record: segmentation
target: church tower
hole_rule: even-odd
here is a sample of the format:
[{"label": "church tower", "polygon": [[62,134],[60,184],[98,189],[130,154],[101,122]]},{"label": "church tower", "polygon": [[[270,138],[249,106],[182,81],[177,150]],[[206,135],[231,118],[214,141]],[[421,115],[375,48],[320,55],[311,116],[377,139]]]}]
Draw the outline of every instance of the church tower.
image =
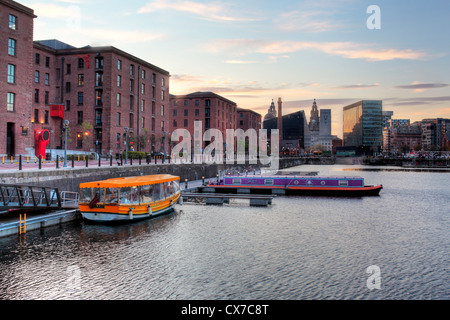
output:
[{"label": "church tower", "polygon": [[309,128],[311,132],[318,131],[319,131],[319,113],[316,102],[316,99],[314,99],[310,116]]}]

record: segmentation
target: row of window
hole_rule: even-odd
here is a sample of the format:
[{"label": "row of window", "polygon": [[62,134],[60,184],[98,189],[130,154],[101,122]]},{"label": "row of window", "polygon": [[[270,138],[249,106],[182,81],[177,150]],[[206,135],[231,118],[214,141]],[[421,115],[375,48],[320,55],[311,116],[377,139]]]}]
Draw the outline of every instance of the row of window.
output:
[{"label": "row of window", "polygon": [[[130,77],[134,78],[135,74],[135,66],[132,64],[130,64]],[[120,71],[122,70],[122,62],[119,58],[117,61],[117,70]],[[142,79],[146,79],[146,70],[144,69],[141,70],[141,75],[140,75]],[[154,73],[152,73],[152,84],[155,85],[156,83],[156,74]],[[161,79],[161,86],[164,87],[165,87],[165,79],[163,76]]]}]

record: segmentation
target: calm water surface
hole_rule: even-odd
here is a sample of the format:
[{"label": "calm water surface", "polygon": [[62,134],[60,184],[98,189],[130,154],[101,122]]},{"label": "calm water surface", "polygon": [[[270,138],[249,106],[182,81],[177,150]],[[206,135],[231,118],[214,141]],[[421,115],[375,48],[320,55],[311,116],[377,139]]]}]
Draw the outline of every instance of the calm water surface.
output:
[{"label": "calm water surface", "polygon": [[[319,171],[320,175],[364,176],[367,184],[384,184],[379,197],[352,198],[316,197],[277,197],[270,208],[248,207],[248,200],[239,200],[223,207],[186,203],[171,214],[163,217],[120,226],[92,225],[80,222],[28,233],[21,240],[17,237],[0,238],[0,299],[284,299],[450,299],[450,289],[448,275],[450,173],[371,171],[352,171],[360,166],[304,166],[288,169],[296,171]],[[380,268],[381,288],[370,290],[367,285],[370,274],[365,271],[374,264]]]}]

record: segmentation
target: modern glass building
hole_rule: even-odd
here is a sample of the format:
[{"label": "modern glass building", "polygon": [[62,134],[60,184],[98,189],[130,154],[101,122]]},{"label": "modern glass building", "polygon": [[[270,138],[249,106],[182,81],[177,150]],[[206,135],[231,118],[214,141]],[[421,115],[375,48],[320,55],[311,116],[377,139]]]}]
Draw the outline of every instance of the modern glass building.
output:
[{"label": "modern glass building", "polygon": [[[283,140],[298,140],[301,148],[305,148],[305,142],[309,140],[309,131],[304,111],[302,110],[297,112],[282,116],[283,126]],[[277,129],[277,118],[266,119],[263,123],[263,129],[268,129],[268,138],[270,139],[272,129]]]},{"label": "modern glass building", "polygon": [[382,119],[382,100],[363,100],[347,106],[343,108],[343,130],[344,146],[349,147],[354,147],[362,150],[364,154],[379,152],[383,142]]}]

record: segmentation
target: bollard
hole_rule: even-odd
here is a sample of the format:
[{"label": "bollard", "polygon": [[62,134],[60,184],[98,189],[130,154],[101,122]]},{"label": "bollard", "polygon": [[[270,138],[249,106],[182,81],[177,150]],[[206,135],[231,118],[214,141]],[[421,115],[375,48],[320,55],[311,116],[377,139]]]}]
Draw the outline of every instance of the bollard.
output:
[{"label": "bollard", "polygon": [[130,164],[132,167],[133,158],[134,157],[130,157]]},{"label": "bollard", "polygon": [[99,167],[101,167],[101,158],[99,155],[98,166]]},{"label": "bollard", "polygon": [[27,165],[29,162],[29,156],[27,156]]},{"label": "bollard", "polygon": [[11,156],[11,164],[13,164],[13,156]]},{"label": "bollard", "polygon": [[113,158],[111,154],[110,159],[110,166],[112,166],[112,160]]},{"label": "bollard", "polygon": [[19,155],[19,170],[22,170],[22,155]]},{"label": "bollard", "polygon": [[71,160],[72,168],[74,168],[74,157],[72,156]]},{"label": "bollard", "polygon": [[141,165],[142,156],[139,156],[139,165]]},{"label": "bollard", "polygon": [[80,156],[78,154],[78,163],[80,160]]},{"label": "bollard", "polygon": [[58,170],[59,166],[59,155],[57,155],[56,158],[56,167]]},{"label": "bollard", "polygon": [[88,157],[86,157],[84,156],[86,164],[86,167],[88,167]]},{"label": "bollard", "polygon": [[41,155],[39,155],[38,159],[39,157],[38,161],[39,159],[39,169],[43,168],[42,167]]},{"label": "bollard", "polygon": [[4,157],[2,157],[2,164],[4,164]]},{"label": "bollard", "polygon": [[157,157],[155,155],[154,160],[155,158],[155,164],[157,164]]}]

